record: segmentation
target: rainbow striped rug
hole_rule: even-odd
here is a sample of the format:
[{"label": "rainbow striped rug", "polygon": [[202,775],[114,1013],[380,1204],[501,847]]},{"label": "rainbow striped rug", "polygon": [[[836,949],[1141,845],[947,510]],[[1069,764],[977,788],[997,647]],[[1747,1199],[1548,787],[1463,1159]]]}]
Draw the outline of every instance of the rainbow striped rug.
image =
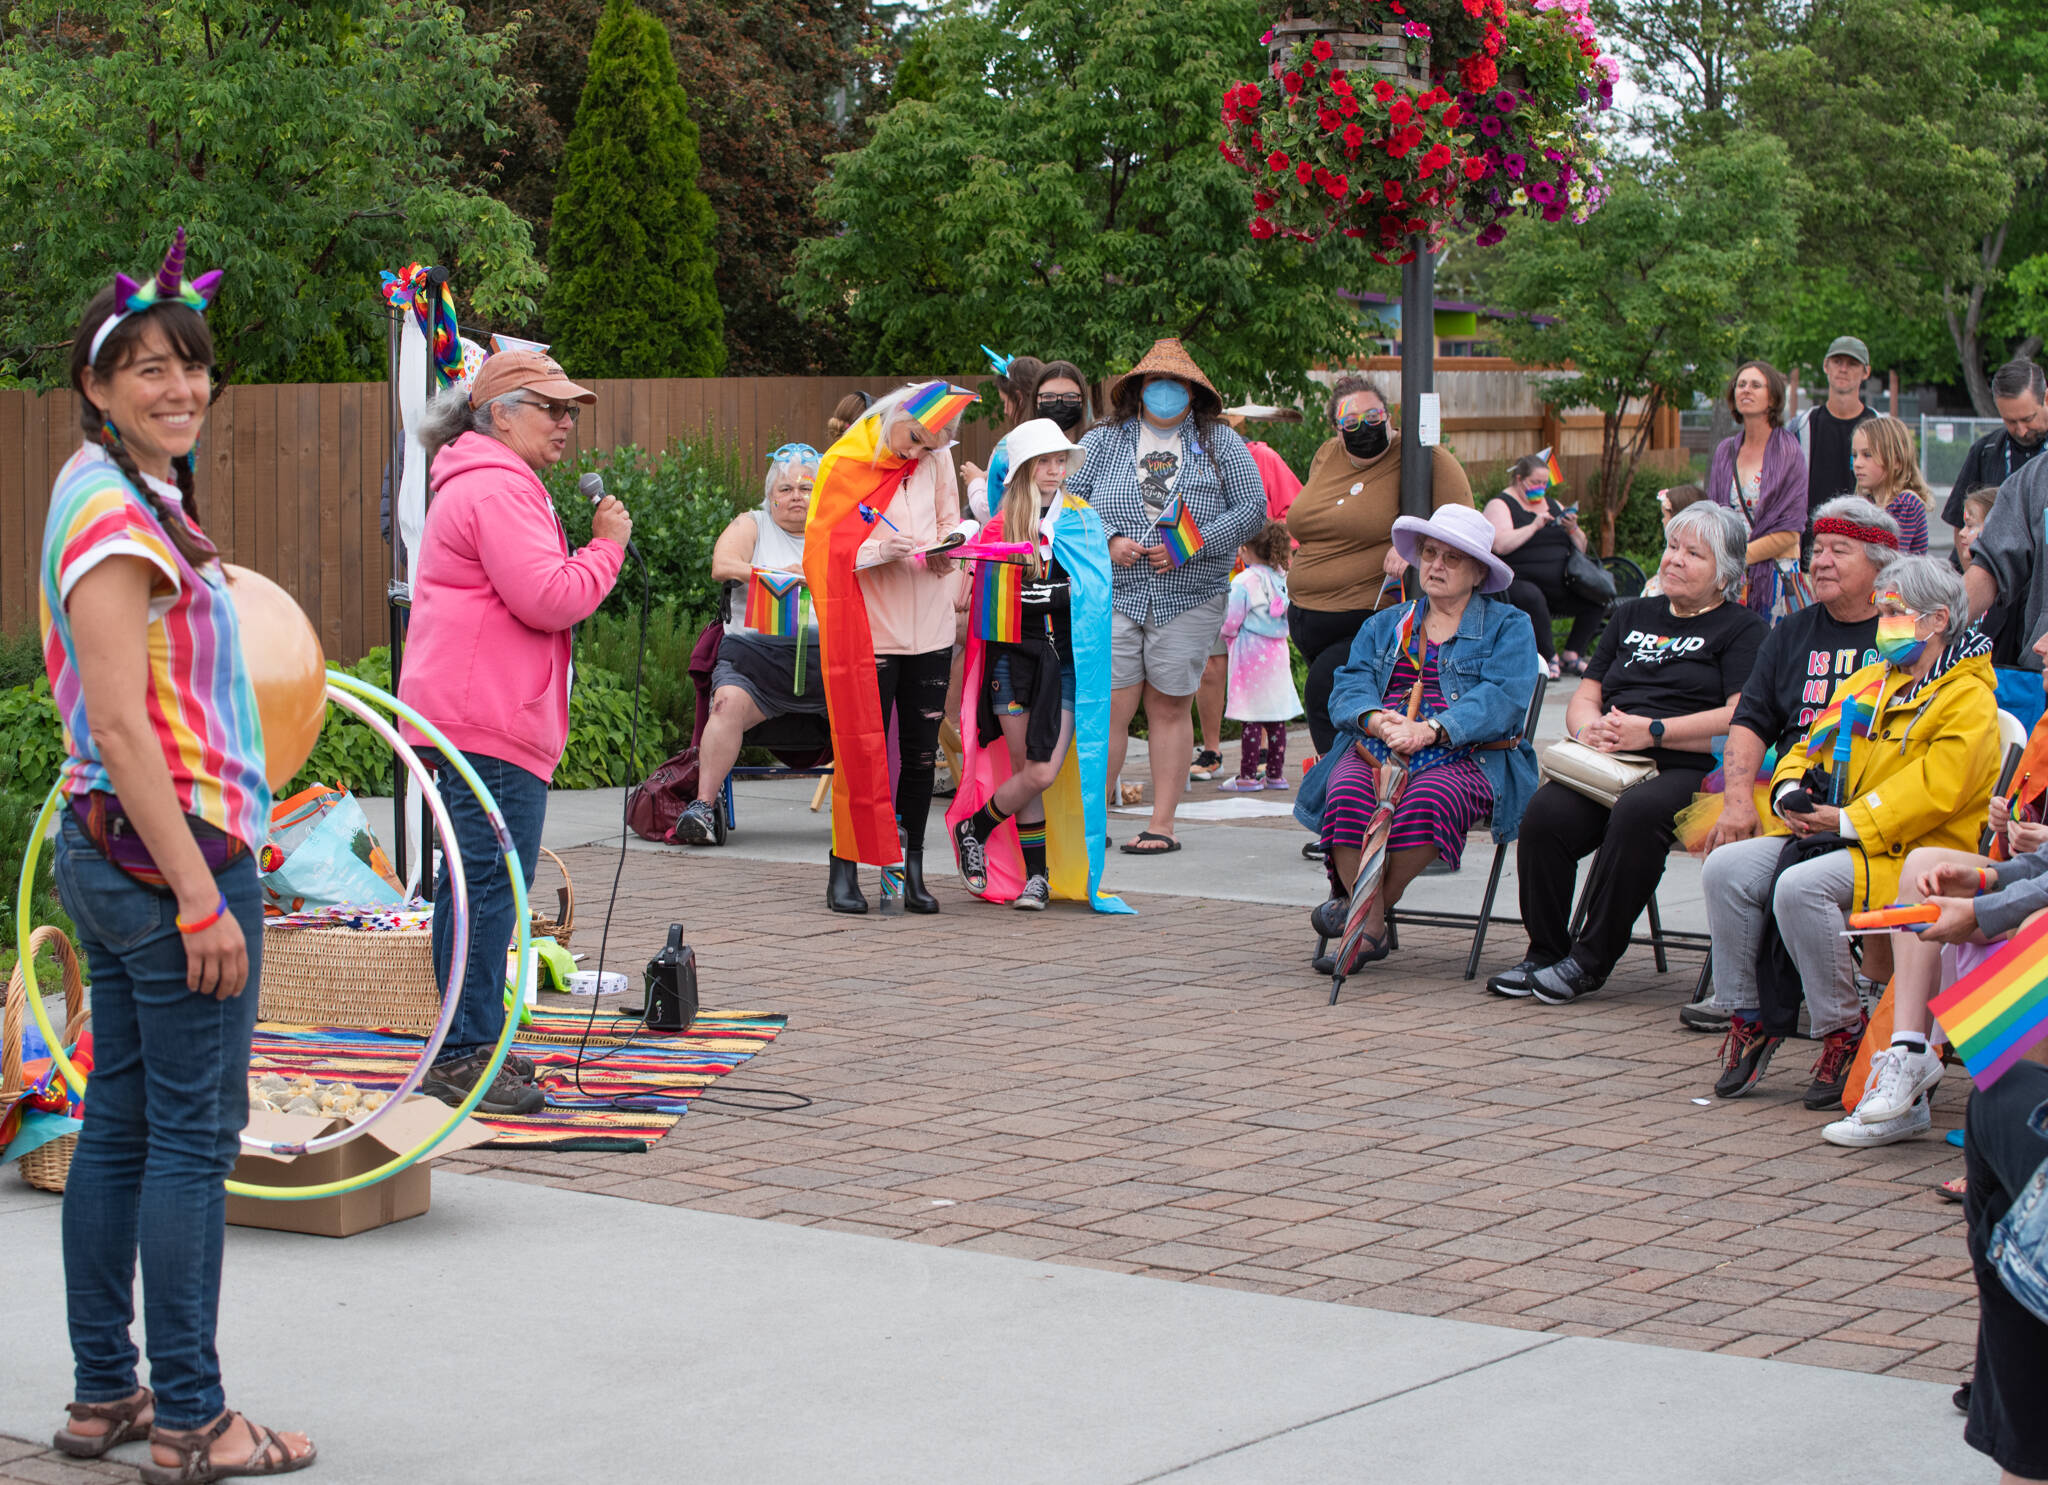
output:
[{"label": "rainbow striped rug", "polygon": [[[515,1042],[515,1051],[534,1060],[549,1103],[539,1114],[521,1117],[475,1116],[497,1133],[483,1148],[621,1151],[646,1148],[678,1123],[691,1100],[767,1046],[788,1022],[780,1013],[702,1010],[686,1034],[647,1031],[636,1021],[601,1011],[592,1029],[588,1011],[537,1009]],[[260,1023],[254,1033],[250,1070],[346,1081],[366,1089],[394,1089],[417,1059],[423,1039],[387,1032]],[[588,1027],[591,1031],[577,1071],[578,1049]]]}]

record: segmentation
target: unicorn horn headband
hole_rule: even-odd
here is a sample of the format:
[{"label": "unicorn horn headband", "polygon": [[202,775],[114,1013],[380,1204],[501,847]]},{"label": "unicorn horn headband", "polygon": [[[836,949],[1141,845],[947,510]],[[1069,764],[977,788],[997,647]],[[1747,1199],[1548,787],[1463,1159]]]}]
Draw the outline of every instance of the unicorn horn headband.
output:
[{"label": "unicorn horn headband", "polygon": [[88,362],[96,361],[111,333],[122,321],[166,303],[178,303],[202,314],[208,309],[224,273],[214,269],[193,280],[185,280],[186,233],[181,225],[157,275],[145,285],[117,272],[115,283],[117,312],[101,323],[91,342]]},{"label": "unicorn horn headband", "polygon": [[982,344],[980,348],[987,359],[993,373],[998,376],[1005,375],[1014,358],[1001,355]]}]

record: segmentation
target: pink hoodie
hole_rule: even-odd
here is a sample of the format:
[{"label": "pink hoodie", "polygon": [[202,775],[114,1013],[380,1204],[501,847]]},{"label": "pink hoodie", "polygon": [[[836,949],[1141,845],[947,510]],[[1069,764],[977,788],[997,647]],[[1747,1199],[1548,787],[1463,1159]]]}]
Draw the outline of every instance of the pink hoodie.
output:
[{"label": "pink hoodie", "polygon": [[[504,444],[469,431],[439,451],[430,469],[433,490],[414,573],[412,614],[402,665],[398,697],[436,724],[460,750],[503,759],[550,781],[567,743],[572,626],[592,614],[616,582],[625,554],[615,542],[599,538],[573,556],[548,494],[531,468]],[[402,732],[415,746],[426,740],[407,726]]]}]

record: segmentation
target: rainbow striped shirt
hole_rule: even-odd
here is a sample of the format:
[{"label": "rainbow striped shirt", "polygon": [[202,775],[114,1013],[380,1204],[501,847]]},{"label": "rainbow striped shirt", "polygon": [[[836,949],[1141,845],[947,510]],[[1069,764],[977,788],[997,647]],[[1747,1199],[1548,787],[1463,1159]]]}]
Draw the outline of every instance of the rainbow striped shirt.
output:
[{"label": "rainbow striped shirt", "polygon": [[[253,688],[242,658],[236,615],[218,561],[196,571],[180,555],[153,511],[98,445],[85,443],[58,474],[46,520],[40,587],[40,609],[46,669],[65,728],[68,756],[59,778],[68,797],[114,789],[91,736],[65,603],[75,583],[101,561],[114,555],[140,557],[154,568],[149,616],[147,714],[161,744],[182,809],[256,848],[266,839],[272,798],[265,776],[265,747]],[[175,506],[181,499],[176,487],[151,481],[158,494]]]}]

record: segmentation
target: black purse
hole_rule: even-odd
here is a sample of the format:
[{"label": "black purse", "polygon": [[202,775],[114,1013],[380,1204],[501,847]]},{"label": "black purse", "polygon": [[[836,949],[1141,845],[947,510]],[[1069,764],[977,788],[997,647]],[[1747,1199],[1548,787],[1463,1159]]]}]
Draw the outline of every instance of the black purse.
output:
[{"label": "black purse", "polygon": [[1616,599],[1618,591],[1614,578],[1608,571],[1582,551],[1574,550],[1568,558],[1564,575],[1564,586],[1571,595],[1586,602],[1605,604],[1611,603]]}]

